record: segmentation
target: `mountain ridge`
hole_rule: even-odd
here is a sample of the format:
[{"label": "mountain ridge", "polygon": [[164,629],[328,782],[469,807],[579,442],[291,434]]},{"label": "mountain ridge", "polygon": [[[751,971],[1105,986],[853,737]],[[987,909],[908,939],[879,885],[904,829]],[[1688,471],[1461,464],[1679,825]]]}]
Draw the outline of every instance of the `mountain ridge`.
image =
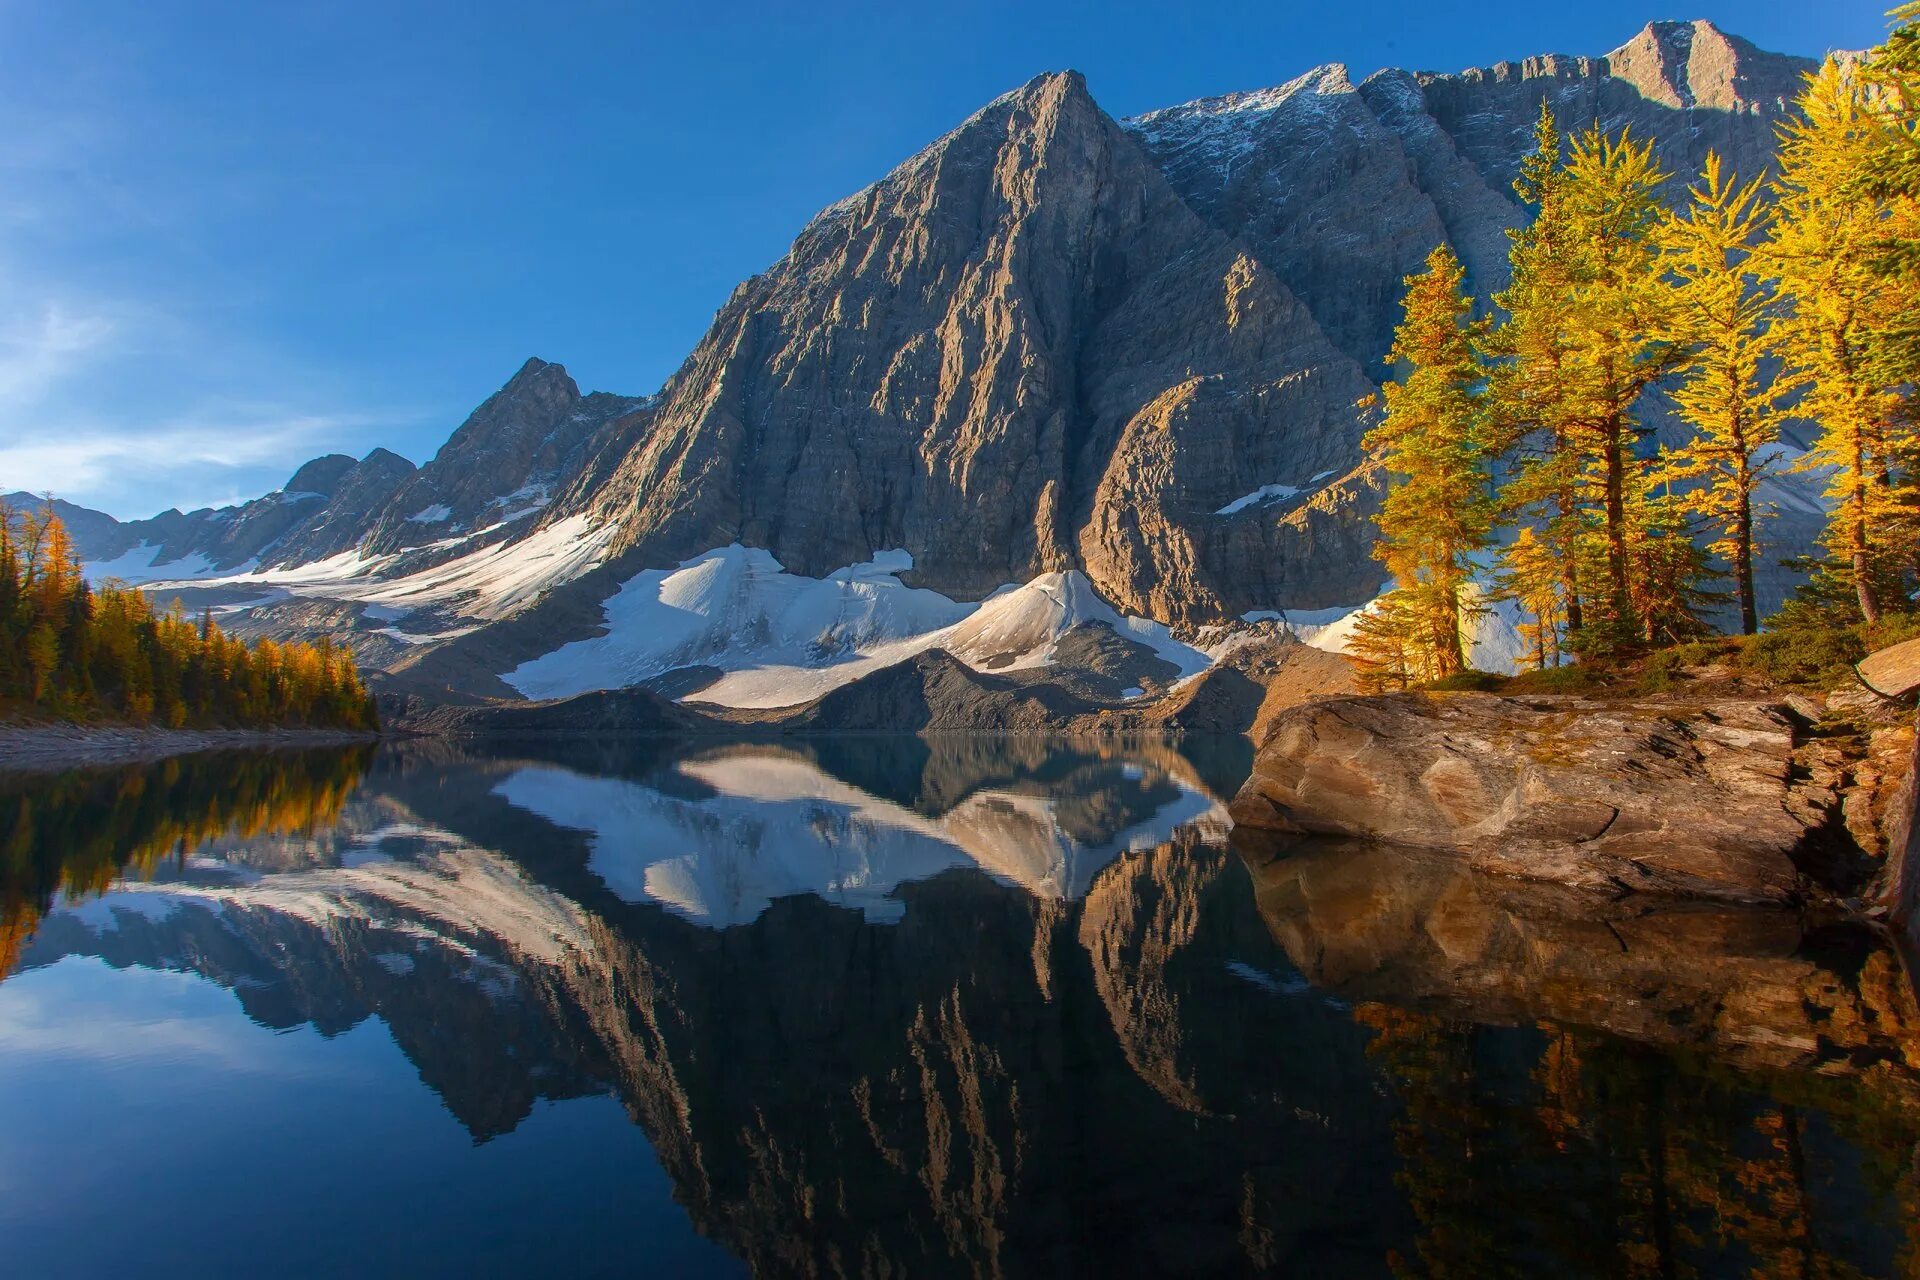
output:
[{"label": "mountain ridge", "polygon": [[[313,597],[353,580],[437,573],[464,582],[462,562],[575,539],[565,573],[539,579],[549,598],[472,625],[474,590],[436,587],[397,664],[456,686],[600,631],[592,617],[636,573],[680,566],[731,543],[767,550],[788,573],[819,580],[884,553],[906,552],[901,582],[967,603],[1044,574],[1076,570],[1118,611],[1192,630],[1255,612],[1358,607],[1383,581],[1369,554],[1381,482],[1360,457],[1364,398],[1381,380],[1402,281],[1438,242],[1454,245],[1481,297],[1504,284],[1506,233],[1526,216],[1506,190],[1544,100],[1571,133],[1593,124],[1655,137],[1669,166],[1683,174],[1712,146],[1744,172],[1762,171],[1806,60],[1765,52],[1706,23],[1655,23],[1599,58],[1552,54],[1451,74],[1383,69],[1359,81],[1330,63],[1269,89],[1203,98],[1118,121],[1099,106],[1076,71],[1046,73],[991,101],[878,180],[815,214],[777,262],[738,285],[680,368],[651,397],[583,396],[561,366],[531,359],[417,471],[317,459],[315,475],[353,493],[289,515],[277,508],[181,517],[209,535],[189,578],[233,578],[225,605],[256,585]],[[278,603],[266,600],[251,623],[270,634]],[[385,604],[360,620],[371,631],[395,620]],[[186,545],[173,531],[154,559]]]}]

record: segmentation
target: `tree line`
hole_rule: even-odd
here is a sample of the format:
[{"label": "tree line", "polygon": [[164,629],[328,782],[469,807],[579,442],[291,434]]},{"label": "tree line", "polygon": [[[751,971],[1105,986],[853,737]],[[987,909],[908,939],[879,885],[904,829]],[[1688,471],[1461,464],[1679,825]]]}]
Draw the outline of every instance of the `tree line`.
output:
[{"label": "tree line", "polygon": [[[1785,469],[1824,477],[1829,516],[1806,582],[1773,625],[1872,626],[1911,608],[1920,564],[1920,405],[1913,388],[1920,365],[1920,2],[1895,9],[1896,31],[1864,61],[1830,58],[1808,78],[1793,119],[1782,127],[1775,174],[1741,180],[1714,154],[1679,200],[1652,144],[1592,127],[1567,141],[1547,104],[1514,187],[1532,220],[1510,234],[1511,280],[1478,318],[1458,258],[1442,245],[1407,282],[1380,419],[1364,443],[1390,477],[1375,550],[1395,585],[1360,618],[1350,649],[1369,688],[1408,687],[1466,673],[1471,620],[1495,598],[1516,601],[1532,667],[1617,656],[1699,637],[1728,596],[1742,634],[1760,630],[1754,571],[1772,513],[1761,486]],[[1655,444],[1643,413],[1657,393],[1691,434],[1684,444]],[[1811,429],[1804,453],[1782,439],[1790,423]]]},{"label": "tree line", "polygon": [[251,645],[223,633],[209,615],[190,622],[177,604],[161,613],[138,591],[112,581],[96,586],[87,583],[65,527],[51,511],[17,512],[0,503],[0,712],[27,712],[67,719],[110,719],[177,727],[312,727],[367,729],[376,726],[376,710],[349,651],[335,648],[324,638],[316,645],[258,640]]}]

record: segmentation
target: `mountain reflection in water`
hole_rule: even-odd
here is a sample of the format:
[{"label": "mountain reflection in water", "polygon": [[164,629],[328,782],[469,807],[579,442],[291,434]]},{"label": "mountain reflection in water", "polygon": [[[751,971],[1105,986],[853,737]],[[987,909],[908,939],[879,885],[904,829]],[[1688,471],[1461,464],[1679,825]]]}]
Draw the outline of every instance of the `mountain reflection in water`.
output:
[{"label": "mountain reflection in water", "polygon": [[[1230,846],[1222,806],[1236,762],[1155,745],[860,738],[727,745],[531,742],[473,752],[425,742],[366,752],[251,754],[0,783],[0,902],[14,967],[0,994],[0,1217],[25,1274],[204,1274],[274,1240],[276,1272],[337,1271],[333,1241],[359,1241],[359,1273],[754,1271],[770,1275],[1288,1274],[1898,1274],[1920,1265],[1920,1022],[1901,959],[1873,932],[1767,912],[1609,901],[1472,875],[1443,859],[1360,845]],[[94,1137],[67,1152],[55,1112],[72,1097]],[[118,1018],[144,1029],[102,1048],[87,1033]],[[203,1165],[220,1170],[226,1208],[209,1219]],[[266,1190],[304,1179],[334,1208]],[[120,1202],[110,1218],[88,1219],[88,1188]],[[189,975],[162,998],[154,974]]]}]

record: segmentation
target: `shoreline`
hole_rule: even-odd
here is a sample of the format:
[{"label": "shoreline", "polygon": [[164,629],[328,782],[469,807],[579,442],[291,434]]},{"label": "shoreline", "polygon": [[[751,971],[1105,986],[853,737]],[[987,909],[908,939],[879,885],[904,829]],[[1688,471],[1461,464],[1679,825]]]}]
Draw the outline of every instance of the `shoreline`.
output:
[{"label": "shoreline", "polygon": [[354,745],[377,742],[382,735],[371,730],[301,729],[173,729],[148,726],[47,723],[0,725],[0,775],[53,772],[71,768],[146,763],[174,756],[224,749],[257,748],[281,749]]}]

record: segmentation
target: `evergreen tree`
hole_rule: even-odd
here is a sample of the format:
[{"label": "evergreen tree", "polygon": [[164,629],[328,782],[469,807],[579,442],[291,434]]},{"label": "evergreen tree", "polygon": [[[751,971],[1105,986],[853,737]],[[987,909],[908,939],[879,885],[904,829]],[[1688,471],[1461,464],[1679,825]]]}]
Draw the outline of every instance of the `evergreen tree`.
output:
[{"label": "evergreen tree", "polygon": [[1794,411],[1818,428],[1817,440],[1800,464],[1805,470],[1830,472],[1827,495],[1834,508],[1823,542],[1853,586],[1861,617],[1870,624],[1879,621],[1885,599],[1911,561],[1913,528],[1912,423],[1902,419],[1896,388],[1912,378],[1893,333],[1917,301],[1912,280],[1890,270],[1882,245],[1891,232],[1915,224],[1911,197],[1868,198],[1860,178],[1882,153],[1878,126],[1869,109],[1866,90],[1855,70],[1829,58],[1811,78],[1800,103],[1803,118],[1783,127],[1775,216],[1762,258],[1785,304],[1775,327],[1777,349],[1785,363],[1784,388],[1800,395]]},{"label": "evergreen tree", "polygon": [[1550,107],[1544,100],[1536,125],[1534,150],[1524,159],[1513,189],[1535,216],[1526,226],[1510,232],[1511,283],[1493,299],[1505,318],[1485,336],[1490,358],[1488,407],[1497,451],[1510,457],[1511,472],[1499,496],[1505,517],[1538,525],[1537,539],[1558,571],[1559,612],[1569,633],[1584,628],[1586,581],[1579,552],[1584,522],[1580,504],[1580,473],[1569,414],[1571,353],[1569,336],[1559,323],[1558,302],[1570,289],[1572,253],[1564,207],[1561,133]]},{"label": "evergreen tree", "polygon": [[292,725],[369,728],[375,724],[374,707],[349,653],[324,640],[317,646],[261,642],[253,649],[222,633],[210,615],[190,624],[178,607],[158,615],[140,593],[110,582],[95,590],[85,581],[65,528],[51,512],[15,513],[0,505],[0,713],[17,706],[65,718],[104,716],[171,725]]},{"label": "evergreen tree", "polygon": [[1404,620],[1420,666],[1440,679],[1466,669],[1463,623],[1473,608],[1468,591],[1475,554],[1490,545],[1494,512],[1479,400],[1484,373],[1475,349],[1470,299],[1464,291],[1464,270],[1450,248],[1434,249],[1424,272],[1407,278],[1402,320],[1392,350],[1392,360],[1403,373],[1384,388],[1386,411],[1382,423],[1366,435],[1365,446],[1390,473],[1390,487],[1377,522],[1380,537],[1374,550],[1400,587],[1400,606],[1387,615]]},{"label": "evergreen tree", "polygon": [[1491,417],[1514,464],[1501,501],[1510,519],[1539,526],[1538,538],[1558,560],[1562,579],[1560,607],[1574,648],[1595,653],[1644,637],[1649,627],[1636,608],[1633,572],[1638,543],[1655,533],[1636,521],[1654,478],[1642,445],[1643,427],[1634,414],[1644,392],[1670,372],[1682,355],[1671,335],[1676,302],[1661,269],[1659,190],[1665,179],[1650,145],[1589,129],[1564,154],[1551,113],[1543,106],[1535,151],[1524,164],[1515,191],[1537,211],[1532,224],[1512,234],[1512,284],[1494,299],[1505,315],[1489,336]]},{"label": "evergreen tree", "polygon": [[1689,492],[1689,506],[1704,518],[1714,539],[1708,548],[1730,565],[1742,634],[1759,630],[1754,585],[1756,490],[1767,474],[1778,439],[1778,410],[1770,380],[1763,373],[1772,302],[1748,264],[1765,222],[1760,180],[1741,185],[1726,171],[1718,154],[1709,152],[1701,180],[1691,188],[1689,205],[1665,219],[1662,236],[1674,292],[1667,337],[1686,354],[1673,395],[1679,417],[1694,429],[1692,440],[1662,457],[1666,478],[1696,485]]}]

